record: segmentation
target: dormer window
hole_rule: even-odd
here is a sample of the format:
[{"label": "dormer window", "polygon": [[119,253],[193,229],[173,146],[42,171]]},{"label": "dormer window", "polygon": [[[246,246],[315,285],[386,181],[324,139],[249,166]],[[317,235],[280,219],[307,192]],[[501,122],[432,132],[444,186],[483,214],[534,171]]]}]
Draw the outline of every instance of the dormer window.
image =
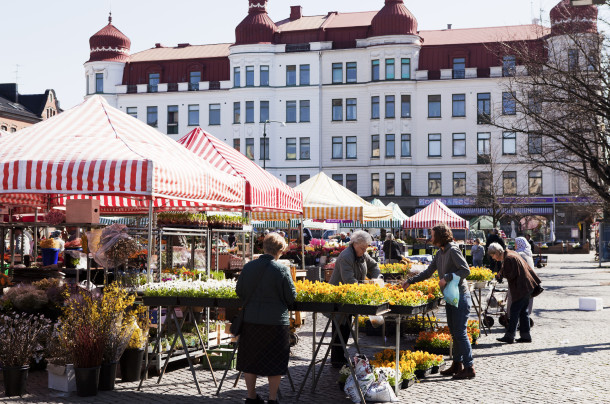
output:
[{"label": "dormer window", "polygon": [[102,94],[104,93],[103,84],[103,73],[96,73],[95,76],[96,90],[96,94]]},{"label": "dormer window", "polygon": [[199,90],[199,83],[201,80],[201,72],[199,71],[193,71],[189,73],[189,88],[188,86],[189,91],[195,91]]},{"label": "dormer window", "polygon": [[148,88],[148,92],[152,93],[154,92],[158,92],[158,85],[160,81],[160,74],[158,73],[150,73],[149,76]]},{"label": "dormer window", "polygon": [[503,56],[503,58],[502,73],[504,77],[511,77],[515,76],[516,68],[516,57],[513,55]]},{"label": "dormer window", "polygon": [[465,58],[454,58],[453,61],[453,78],[456,79],[461,79],[465,78]]}]

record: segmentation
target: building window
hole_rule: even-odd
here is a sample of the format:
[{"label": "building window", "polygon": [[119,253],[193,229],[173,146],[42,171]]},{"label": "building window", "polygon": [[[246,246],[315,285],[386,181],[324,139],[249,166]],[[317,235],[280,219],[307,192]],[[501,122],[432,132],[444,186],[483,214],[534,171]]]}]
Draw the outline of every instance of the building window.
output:
[{"label": "building window", "polygon": [[304,137],[300,138],[300,159],[303,160],[309,160],[310,158],[310,138],[308,137]]},{"label": "building window", "polygon": [[568,52],[568,70],[571,71],[577,71],[579,68],[579,50],[577,49],[569,49]]},{"label": "building window", "polygon": [[513,92],[503,92],[502,95],[502,114],[505,115],[515,115],[516,113],[516,102],[515,93]]},{"label": "building window", "polygon": [[542,136],[539,134],[535,133],[532,133],[528,134],[528,153],[531,154],[542,154]]},{"label": "building window", "polygon": [[503,171],[503,195],[517,195],[517,175],[516,171]]},{"label": "building window", "polygon": [[347,62],[346,65],[346,82],[349,83],[356,83],[357,81],[357,63],[355,62]]},{"label": "building window", "polygon": [[441,187],[441,173],[429,173],[428,176],[428,195],[431,196],[439,196],[442,194]]},{"label": "building window", "polygon": [[193,71],[189,73],[189,85],[188,87],[189,91],[195,91],[199,90],[199,84],[201,81],[201,72],[197,71]]},{"label": "building window", "polygon": [[491,98],[490,93],[477,93],[477,124],[489,124],[491,115]]},{"label": "building window", "polygon": [[296,160],[297,158],[297,143],[296,138],[286,138],[286,160]]},{"label": "building window", "polygon": [[409,173],[402,173],[401,176],[401,195],[404,196],[410,196],[411,194],[411,174]]},{"label": "building window", "polygon": [[301,100],[300,103],[300,122],[310,122],[310,101],[308,100]]},{"label": "building window", "polygon": [[466,116],[465,109],[465,94],[453,94],[452,97],[452,116],[455,117],[464,117]]},{"label": "building window", "polygon": [[340,99],[333,99],[332,102],[332,120],[335,121],[341,121],[343,120],[342,111],[342,100]]},{"label": "building window", "polygon": [[386,95],[385,98],[385,118],[395,118],[395,96],[393,95]]},{"label": "building window", "polygon": [[357,137],[355,136],[347,136],[346,139],[346,158],[349,159],[356,159],[357,157]]},{"label": "building window", "polygon": [[269,86],[269,66],[267,65],[261,65],[260,68],[260,86]]},{"label": "building window", "polygon": [[342,159],[343,157],[343,138],[341,137],[332,137],[332,158],[335,159]]},{"label": "building window", "polygon": [[346,174],[346,180],[345,187],[352,192],[356,194],[357,194],[357,174]]},{"label": "building window", "polygon": [[580,184],[580,178],[574,175],[569,175],[568,183],[569,187],[569,194],[573,195],[577,195],[581,193]]},{"label": "building window", "polygon": [[353,98],[350,98],[346,99],[346,120],[349,121],[353,121],[357,120],[357,99]]},{"label": "building window", "polygon": [[394,80],[395,78],[395,60],[393,59],[386,59],[385,62],[385,79],[388,80]]},{"label": "building window", "polygon": [[332,180],[335,181],[341,185],[343,185],[343,174],[332,174]]},{"label": "building window", "polygon": [[103,82],[103,73],[96,73],[95,77],[96,79],[96,92],[97,94],[101,94],[104,93]]},{"label": "building window", "polygon": [[289,123],[296,123],[297,121],[297,102],[295,101],[286,101],[286,122]]},{"label": "building window", "polygon": [[247,138],[246,141],[246,157],[250,159],[250,160],[254,160],[254,138]]},{"label": "building window", "polygon": [[466,154],[466,134],[464,133],[454,133],[453,136],[452,140],[452,144],[453,156],[465,156]]},{"label": "building window", "polygon": [[372,96],[371,99],[371,119],[379,119],[380,117],[380,112],[379,108],[380,100],[379,96]]},{"label": "building window", "polygon": [[270,148],[270,142],[268,137],[262,137],[264,138],[260,138],[260,160],[269,160]]},{"label": "building window", "polygon": [[254,101],[246,101],[246,118],[245,122],[248,123],[254,123],[255,120],[254,115],[255,117],[254,110]]},{"label": "building window", "polygon": [[404,118],[410,118],[411,116],[411,96],[409,95],[401,95],[401,117]]},{"label": "building window", "polygon": [[310,175],[306,174],[303,174],[299,176],[299,183],[302,184],[308,180],[310,179]]},{"label": "building window", "polygon": [[379,174],[377,173],[372,173],[371,176],[371,195],[374,196],[379,196],[380,194]]},{"label": "building window", "polygon": [[89,95],[90,93],[90,79],[89,75],[86,75],[86,94]]},{"label": "building window", "polygon": [[529,179],[528,190],[530,195],[541,195],[542,193],[542,171],[530,171],[529,174]]},{"label": "building window", "polygon": [[411,157],[411,135],[409,134],[402,134],[401,137],[401,157]]},{"label": "building window", "polygon": [[409,80],[410,78],[410,68],[411,70],[410,62],[410,58],[402,58],[401,61],[401,79],[404,80]]},{"label": "building window", "polygon": [[491,134],[489,133],[478,133],[477,136],[477,154],[481,156],[489,156],[491,151],[490,146],[490,140]]},{"label": "building window", "polygon": [[286,86],[296,86],[297,84],[296,69],[296,65],[290,65],[286,67]]},{"label": "building window", "polygon": [[240,114],[241,108],[241,103],[239,102],[234,102],[234,106],[233,111],[234,109],[233,116],[233,124],[239,124],[240,122],[240,118],[241,112]]},{"label": "building window", "polygon": [[385,149],[385,156],[389,158],[394,158],[395,156],[395,135],[393,134],[386,134]]},{"label": "building window", "polygon": [[299,84],[303,86],[304,85],[310,85],[310,66],[309,64],[300,65],[300,67]]},{"label": "building window", "polygon": [[233,70],[234,76],[234,87],[240,87],[241,85],[241,78],[240,67],[234,67],[234,72]]},{"label": "building window", "polygon": [[291,187],[295,187],[297,185],[296,180],[296,175],[287,175],[286,178],[286,184]]},{"label": "building window", "polygon": [[371,158],[379,158],[380,156],[380,139],[379,135],[372,135],[371,140]]},{"label": "building window", "polygon": [[254,85],[254,66],[246,66],[246,87],[253,87]]},{"label": "building window", "polygon": [[380,79],[380,62],[377,58],[376,60],[372,60],[371,67],[371,80],[374,81],[379,81]]},{"label": "building window", "polygon": [[150,73],[149,76],[148,88],[148,92],[155,93],[153,92],[158,92],[158,85],[160,81],[160,74],[158,73]]},{"label": "building window", "polygon": [[151,106],[147,107],[147,124],[153,127],[157,127],[158,123],[158,108],[155,106]]},{"label": "building window", "polygon": [[343,67],[342,63],[333,63],[332,66],[332,83],[334,84],[343,82]]},{"label": "building window", "polygon": [[233,140],[233,146],[236,151],[241,152],[240,141],[240,139],[238,138],[234,139]]},{"label": "building window", "polygon": [[516,153],[516,133],[514,132],[503,132],[503,140],[502,144],[503,154],[506,155],[515,155]]},{"label": "building window", "polygon": [[465,58],[454,58],[453,61],[453,78],[456,79],[464,79],[465,77]]},{"label": "building window", "polygon": [[429,95],[428,98],[428,117],[431,118],[440,118],[441,116],[441,95]]},{"label": "building window", "polygon": [[508,55],[503,57],[502,73],[504,77],[511,77],[515,76],[516,72],[516,57],[513,55]]},{"label": "building window", "polygon": [[220,125],[221,121],[221,108],[220,104],[210,104],[209,107],[209,125]]},{"label": "building window", "polygon": [[178,134],[178,106],[176,105],[169,105],[167,111],[167,134]]},{"label": "building window", "polygon": [[[127,107],[126,112],[129,115],[137,119],[137,107]],[[5,129],[4,129],[2,130],[7,130]]]},{"label": "building window", "polygon": [[263,123],[269,120],[269,101],[260,101],[260,122]]},{"label": "building window", "polygon": [[457,196],[461,196],[466,195],[466,173],[464,172],[454,172],[453,175],[453,195]]},{"label": "building window", "polygon": [[385,186],[386,187],[385,191],[385,195],[390,196],[394,196],[395,194],[395,174],[393,173],[386,173]]},{"label": "building window", "polygon": [[199,126],[199,105],[188,105],[188,125],[191,126]]},{"label": "building window", "polygon": [[429,134],[428,137],[428,157],[441,157],[441,134]]},{"label": "building window", "polygon": [[491,173],[487,172],[477,172],[477,194],[483,196],[487,196],[491,195]]}]

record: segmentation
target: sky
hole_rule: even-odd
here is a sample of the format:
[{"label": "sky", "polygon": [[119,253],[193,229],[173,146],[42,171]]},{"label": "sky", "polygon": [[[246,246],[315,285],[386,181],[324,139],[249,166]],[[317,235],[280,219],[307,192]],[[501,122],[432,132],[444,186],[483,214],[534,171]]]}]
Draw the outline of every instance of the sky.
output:
[{"label": "sky", "polygon": [[[81,103],[85,92],[84,65],[89,56],[88,38],[107,24],[108,12],[112,10],[113,24],[131,39],[131,54],[150,48],[157,43],[173,47],[179,43],[204,44],[234,42],[236,25],[247,15],[248,0],[172,0],[56,0],[52,2],[39,0],[22,0],[18,1],[0,0],[0,14],[2,18],[0,41],[0,83],[18,82],[20,94],[41,93],[50,88],[54,89],[63,110]],[[526,24],[539,17],[548,25],[548,12],[560,0],[405,0],[405,5],[417,17],[419,30],[443,29],[450,23],[453,29]],[[380,10],[383,6],[384,0],[268,0],[268,13],[275,22],[287,18],[292,5],[302,5],[304,15],[326,15],[329,11],[348,12]]]}]

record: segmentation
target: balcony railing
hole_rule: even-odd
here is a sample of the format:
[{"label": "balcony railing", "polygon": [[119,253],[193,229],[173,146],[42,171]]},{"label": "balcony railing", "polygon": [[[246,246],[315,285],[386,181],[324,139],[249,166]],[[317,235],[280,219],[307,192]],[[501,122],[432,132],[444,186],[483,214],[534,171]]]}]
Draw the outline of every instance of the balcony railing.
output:
[{"label": "balcony railing", "polygon": [[130,94],[137,93],[137,85],[127,85],[127,93]]},{"label": "balcony railing", "polygon": [[463,69],[459,69],[457,70],[453,70],[453,74],[452,75],[453,79],[464,79],[465,77],[465,70]]},{"label": "balcony railing", "polygon": [[221,89],[221,85],[220,81],[210,81],[209,84],[209,89],[212,90],[219,90]]},{"label": "balcony railing", "polygon": [[156,84],[149,84],[147,87],[147,92],[150,93],[154,93],[158,92],[158,85]]},{"label": "balcony railing", "polygon": [[170,92],[174,92],[178,91],[178,83],[168,83],[167,87],[167,91]]},{"label": "balcony railing", "polygon": [[199,89],[199,82],[195,82],[197,83],[189,83],[188,86],[188,91],[198,91]]}]

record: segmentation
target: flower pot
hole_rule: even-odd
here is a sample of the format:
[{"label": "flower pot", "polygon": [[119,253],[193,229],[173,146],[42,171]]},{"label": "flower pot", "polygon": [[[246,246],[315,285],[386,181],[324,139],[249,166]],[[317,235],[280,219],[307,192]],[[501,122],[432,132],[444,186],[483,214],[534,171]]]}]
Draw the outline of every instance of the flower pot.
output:
[{"label": "flower pot", "polygon": [[345,382],[338,381],[338,383],[337,381],[339,387],[342,392],[345,390]]},{"label": "flower pot", "polygon": [[144,349],[126,349],[121,357],[120,361],[121,377],[122,382],[134,382],[140,380],[140,374],[144,353]]},{"label": "flower pot", "polygon": [[425,370],[420,370],[416,369],[414,372],[415,376],[417,379],[421,379],[425,378],[431,374],[431,370],[430,368]]},{"label": "flower pot", "polygon": [[82,251],[82,247],[68,247],[70,248],[65,248],[64,253],[64,261],[66,268],[70,268],[72,269],[76,268],[77,265],[76,265],[79,261],[79,259],[75,259],[70,256],[70,255],[65,252],[68,251]]},{"label": "flower pot", "polygon": [[42,258],[43,264],[44,266],[55,265],[56,265],[58,261],[59,249],[51,248],[42,248],[41,250],[42,254]]},{"label": "flower pot", "polygon": [[30,366],[24,366],[22,367],[7,367],[3,369],[4,384],[5,388],[5,393],[7,397],[14,396],[22,396],[26,393],[26,389],[29,367]]},{"label": "flower pot", "polygon": [[115,382],[116,378],[117,362],[113,362],[111,363],[103,363],[100,370],[99,383],[99,390],[103,391],[107,391],[114,390]]},{"label": "flower pot", "polygon": [[415,379],[413,378],[409,379],[403,379],[401,382],[400,388],[402,389],[406,389],[410,387],[415,383]]},{"label": "flower pot", "polygon": [[96,367],[88,368],[75,368],[76,381],[77,395],[81,397],[86,397],[93,396],[97,395],[98,391],[98,387],[100,371],[101,365]]}]

